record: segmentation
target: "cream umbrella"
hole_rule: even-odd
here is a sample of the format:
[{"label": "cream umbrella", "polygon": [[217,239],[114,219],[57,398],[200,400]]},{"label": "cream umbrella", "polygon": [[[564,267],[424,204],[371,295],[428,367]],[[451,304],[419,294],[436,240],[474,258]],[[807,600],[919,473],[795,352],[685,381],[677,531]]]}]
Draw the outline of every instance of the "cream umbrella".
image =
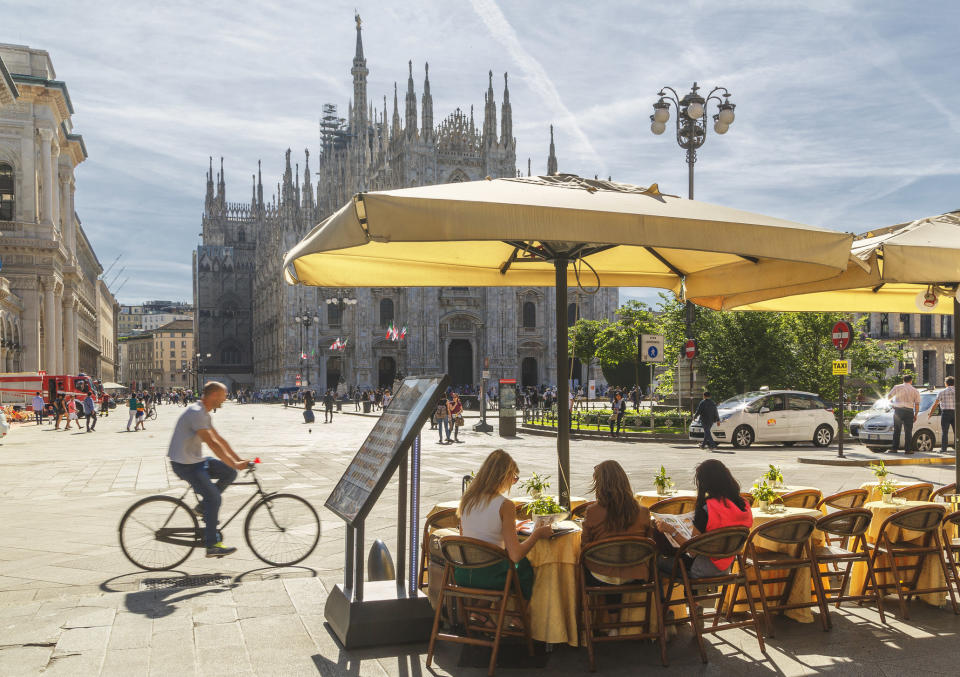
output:
[{"label": "cream umbrella", "polygon": [[[659,287],[690,295],[729,294],[760,288],[773,288],[835,276],[847,265],[852,236],[767,216],[661,194],[655,184],[647,188],[568,175],[488,180],[362,193],[315,228],[284,257],[286,281],[317,286],[556,286],[556,309],[566,309],[567,285]],[[559,406],[558,443],[561,500],[569,501],[569,410]],[[568,398],[566,313],[556,312],[558,402]]]}]

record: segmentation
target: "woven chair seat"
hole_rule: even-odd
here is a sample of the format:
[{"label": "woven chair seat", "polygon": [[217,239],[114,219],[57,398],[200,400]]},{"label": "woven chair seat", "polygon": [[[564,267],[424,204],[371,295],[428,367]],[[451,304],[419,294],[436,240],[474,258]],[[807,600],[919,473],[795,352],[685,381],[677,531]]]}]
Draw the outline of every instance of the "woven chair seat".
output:
[{"label": "woven chair seat", "polygon": [[862,555],[841,547],[832,545],[824,545],[815,548],[815,554],[818,559],[825,558],[861,557]]}]

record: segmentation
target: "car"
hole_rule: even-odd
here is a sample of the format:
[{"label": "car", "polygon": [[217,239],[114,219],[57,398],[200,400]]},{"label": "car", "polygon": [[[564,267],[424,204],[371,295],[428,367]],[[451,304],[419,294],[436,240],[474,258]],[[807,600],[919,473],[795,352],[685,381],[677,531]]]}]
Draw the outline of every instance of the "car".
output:
[{"label": "car", "polygon": [[[881,452],[892,447],[893,429],[893,407],[885,397],[876,401],[871,408],[858,414],[851,421],[849,425],[851,434],[872,451]],[[917,418],[913,428],[912,449],[923,452],[929,452],[940,446],[941,436],[940,416],[939,407],[932,411],[932,405],[943,388],[921,390],[921,401]],[[956,444],[952,430],[948,432],[948,444]]]},{"label": "car", "polygon": [[[836,422],[832,407],[817,395],[813,393],[790,390],[760,390],[744,393],[726,400],[717,405],[720,420],[711,429],[712,437],[717,443],[730,442],[736,448],[746,448],[755,442],[762,443],[777,442],[789,446],[797,442],[810,442],[819,447],[827,447],[832,443],[837,431]],[[689,438],[703,441],[703,427],[696,421],[689,426]]]}]

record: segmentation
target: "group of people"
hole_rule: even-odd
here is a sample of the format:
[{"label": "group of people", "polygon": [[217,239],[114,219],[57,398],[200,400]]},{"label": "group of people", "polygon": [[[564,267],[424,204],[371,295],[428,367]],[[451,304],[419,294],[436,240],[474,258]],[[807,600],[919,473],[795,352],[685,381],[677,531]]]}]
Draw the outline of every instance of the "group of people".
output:
[{"label": "group of people", "polygon": [[[436,427],[438,431],[440,444],[461,442],[458,437],[459,429],[464,425],[463,406],[460,400],[460,394],[449,388],[445,395],[439,398],[434,413],[431,418],[431,428]],[[451,440],[451,430],[454,436]]]},{"label": "group of people", "polygon": [[[529,599],[533,590],[534,570],[526,556],[538,541],[554,534],[551,526],[544,526],[533,530],[529,538],[520,543],[517,530],[516,506],[507,494],[520,479],[519,466],[505,450],[497,449],[487,457],[462,496],[458,510],[461,534],[505,549],[512,564],[500,563],[487,567],[454,570],[454,575],[458,585],[499,590],[504,587],[509,566],[515,567],[524,596]],[[602,539],[620,536],[652,538],[659,546],[658,568],[669,574],[673,569],[678,547],[686,543],[686,538],[672,525],[659,520],[637,502],[628,478],[621,465],[616,460],[606,460],[594,467],[591,490],[597,499],[587,509],[582,523],[581,549]],[[752,527],[753,511],[740,493],[740,485],[720,460],[708,459],[698,465],[695,472],[696,497],[692,536],[731,526]],[[650,573],[644,565],[626,570],[618,570],[593,567],[587,585],[620,585],[648,579]],[[734,558],[713,559],[702,554],[681,561],[691,578],[703,578],[720,575],[730,570]]]},{"label": "group of people", "polygon": [[[46,403],[40,392],[35,392],[31,403],[35,421],[37,425],[42,425],[48,415],[54,420],[54,430],[61,430],[60,425],[61,421],[66,421],[63,430],[70,430],[74,422],[80,431],[80,416],[85,419],[86,432],[94,432],[96,428],[97,416],[97,403],[92,394],[88,393],[74,396],[69,394],[59,393],[52,402]],[[109,408],[103,405],[102,415],[107,415]],[[103,401],[107,400],[110,396],[103,394]]]},{"label": "group of people", "polygon": [[[909,373],[902,377],[902,383],[895,385],[887,396],[893,408],[893,434],[891,447],[887,451],[894,454],[899,450],[901,431],[904,435],[904,454],[913,454],[916,450],[912,448],[913,440],[913,426],[918,420],[921,399],[919,391],[912,385],[913,377]],[[939,405],[941,429],[941,453],[947,453],[948,432],[952,429],[956,440],[956,410],[955,377],[946,377],[945,386],[927,412],[928,419]]]}]

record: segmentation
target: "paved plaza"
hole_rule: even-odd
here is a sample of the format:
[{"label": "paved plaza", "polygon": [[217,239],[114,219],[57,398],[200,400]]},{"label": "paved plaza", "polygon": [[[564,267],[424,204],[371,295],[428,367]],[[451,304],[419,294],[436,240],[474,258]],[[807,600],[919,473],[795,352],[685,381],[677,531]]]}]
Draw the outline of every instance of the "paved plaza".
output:
[{"label": "paved plaza", "polygon": [[[403,675],[482,675],[487,671],[458,647],[441,645],[432,669],[425,668],[426,643],[350,652],[341,650],[322,618],[326,594],[343,576],[343,524],[321,505],[376,419],[340,414],[332,424],[303,424],[300,410],[273,405],[227,405],[213,416],[215,425],[241,456],[262,458],[257,474],[269,489],[291,491],[310,499],[322,517],[322,537],[316,551],[300,566],[273,570],[255,558],[243,542],[241,522],[232,523],[224,532],[226,543],[241,548],[235,556],[211,561],[196,552],[175,572],[136,571],[119,550],[116,528],[125,509],[137,499],[155,493],[179,495],[185,487],[170,471],[164,456],[172,425],[182,409],[167,404],[144,432],[126,433],[126,411],[98,421],[97,432],[54,431],[51,426],[17,425],[0,446],[4,480],[0,493],[0,675]],[[781,618],[764,657],[751,635],[732,630],[711,639],[710,664],[701,666],[689,632],[682,629],[669,648],[671,668],[661,668],[655,645],[634,642],[600,646],[597,665],[602,674],[636,674],[638,666],[666,674],[842,674],[899,675],[954,674],[960,616],[915,602],[909,623],[889,612],[889,625],[881,625],[874,609],[848,605],[833,614],[834,630],[824,634],[819,624],[803,625]],[[424,430],[422,516],[438,501],[458,498],[462,476],[477,468],[490,450],[502,445],[517,458],[524,476],[535,470],[556,476],[555,438],[525,435],[510,439],[467,431],[461,444],[438,446],[435,431]],[[606,458],[617,458],[627,470],[636,490],[648,489],[656,468],[663,462],[681,488],[692,488],[692,468],[707,454],[687,442],[634,444],[575,440],[571,445],[573,494],[586,496],[593,465]],[[872,477],[865,468],[799,464],[798,457],[834,457],[835,449],[756,447],[741,452],[722,447],[720,456],[744,485],[755,479],[770,462],[781,465],[788,483],[816,485],[826,493],[857,487]],[[501,669],[504,675],[586,674],[586,651],[561,646],[538,659],[545,669]],[[395,486],[390,487],[367,522],[367,539],[382,538],[395,553]],[[944,484],[953,480],[953,464],[896,466],[895,478]],[[251,489],[237,486],[225,494],[223,513],[230,514]],[[171,578],[209,574],[206,585],[182,587]]]}]

